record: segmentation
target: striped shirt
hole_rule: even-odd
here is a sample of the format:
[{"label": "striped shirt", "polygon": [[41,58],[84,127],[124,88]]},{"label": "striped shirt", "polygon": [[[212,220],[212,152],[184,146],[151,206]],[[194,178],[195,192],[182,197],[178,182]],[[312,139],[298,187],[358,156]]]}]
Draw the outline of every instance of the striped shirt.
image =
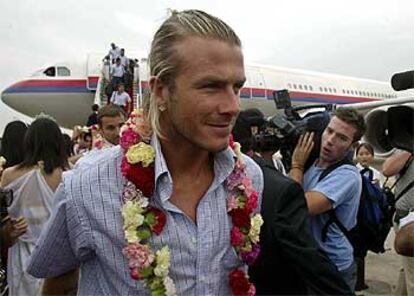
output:
[{"label": "striped shirt", "polygon": [[[149,295],[149,290],[144,288],[141,281],[135,281],[131,279],[127,262],[122,253],[125,240],[122,228],[121,203],[123,185],[125,181],[120,169],[122,156],[122,150],[117,146],[102,152],[109,156],[106,160],[95,165],[84,171],[68,174],[57,191],[53,213],[46,229],[42,234],[28,266],[28,272],[36,277],[53,277],[80,266],[81,274],[78,294],[83,295]],[[158,140],[154,137],[152,142],[156,151],[155,168],[156,189],[150,203],[166,212],[167,222],[160,236],[153,235],[150,240],[153,250],[158,250],[164,245],[168,245],[171,251],[170,277],[174,280],[179,295],[231,295],[228,281],[229,272],[235,267],[243,267],[230,243],[231,221],[227,213],[226,200],[228,194],[223,183],[234,168],[235,155],[230,148],[216,154],[214,160],[214,181],[197,206],[197,225],[169,200],[173,189],[172,179],[162,154]],[[261,196],[263,185],[261,169],[249,158],[245,157],[247,173],[252,179],[254,186]]]}]

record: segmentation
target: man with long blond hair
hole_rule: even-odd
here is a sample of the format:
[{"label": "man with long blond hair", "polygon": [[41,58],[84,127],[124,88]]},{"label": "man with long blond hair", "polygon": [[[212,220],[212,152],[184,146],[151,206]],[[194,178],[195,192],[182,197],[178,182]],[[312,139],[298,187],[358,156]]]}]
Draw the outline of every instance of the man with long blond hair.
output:
[{"label": "man with long blond hair", "polygon": [[[235,223],[253,229],[247,240],[257,243],[260,217],[250,220],[243,211],[249,211],[252,216],[259,202],[263,185],[261,171],[252,160],[240,154],[229,137],[240,108],[239,91],[246,79],[240,40],[231,28],[220,19],[198,10],[173,11],[154,36],[149,56],[151,93],[143,115],[139,111],[127,125],[116,153],[85,171],[65,178],[56,195],[56,206],[49,226],[43,235],[28,267],[29,272],[36,277],[52,277],[79,266],[81,274],[78,294],[83,295],[113,295],[146,294],[151,292],[155,295],[205,295],[254,294],[254,287],[245,275],[244,253],[236,254],[241,248],[233,248],[233,243],[242,246],[241,233],[231,236]],[[236,203],[240,195],[229,194],[236,189],[242,190],[249,202]],[[245,173],[242,187],[235,172]],[[147,129],[147,122],[152,131],[151,135],[142,132]],[[257,246],[250,254],[257,257]],[[251,248],[251,244],[242,247]]]}]

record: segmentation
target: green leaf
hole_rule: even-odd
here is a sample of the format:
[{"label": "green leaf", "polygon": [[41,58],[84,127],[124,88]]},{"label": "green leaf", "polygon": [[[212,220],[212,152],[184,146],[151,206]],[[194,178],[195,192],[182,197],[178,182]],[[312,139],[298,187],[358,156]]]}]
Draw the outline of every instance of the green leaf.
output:
[{"label": "green leaf", "polygon": [[145,278],[150,276],[154,274],[153,273],[154,268],[151,266],[147,267],[139,270],[141,271],[139,272],[141,277]]},{"label": "green leaf", "polygon": [[148,212],[145,216],[145,221],[148,225],[153,226],[157,224],[157,220],[155,216],[152,212]]},{"label": "green leaf", "polygon": [[143,230],[139,230],[138,229],[137,234],[140,239],[140,240],[144,240],[148,238],[152,235],[151,231],[150,231],[147,229],[141,229]]}]

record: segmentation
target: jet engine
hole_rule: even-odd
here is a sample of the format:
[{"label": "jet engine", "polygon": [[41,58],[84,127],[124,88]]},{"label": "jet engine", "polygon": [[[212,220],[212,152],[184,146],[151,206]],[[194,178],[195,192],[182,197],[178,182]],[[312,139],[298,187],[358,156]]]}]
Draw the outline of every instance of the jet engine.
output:
[{"label": "jet engine", "polygon": [[395,148],[391,144],[390,140],[388,136],[388,122],[387,111],[390,106],[386,106],[373,109],[366,114],[365,117],[367,128],[363,141],[367,142],[373,146],[376,157],[383,158],[390,156],[393,152]]},{"label": "jet engine", "polygon": [[412,151],[414,144],[413,133],[414,119],[414,108],[410,103],[409,105],[389,106],[380,107],[372,110],[365,115],[367,130],[363,140],[371,144],[374,148],[376,156],[384,158],[390,155],[394,152],[395,147],[406,150]]}]

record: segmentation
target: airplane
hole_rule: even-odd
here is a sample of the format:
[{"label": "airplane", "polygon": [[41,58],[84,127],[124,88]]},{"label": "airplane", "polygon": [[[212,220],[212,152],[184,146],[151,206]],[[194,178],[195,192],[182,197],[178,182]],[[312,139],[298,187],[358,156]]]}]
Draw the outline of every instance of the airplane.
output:
[{"label": "airplane", "polygon": [[[397,104],[414,103],[414,96],[403,97],[392,89],[389,83],[366,79],[277,67],[252,63],[245,66],[247,80],[244,86],[240,91],[241,108],[258,108],[268,115],[272,115],[276,112],[273,96],[274,91],[281,90],[288,90],[293,105],[324,103],[334,104],[338,106],[351,106],[365,113],[368,129],[364,139],[373,145],[377,156],[385,157],[391,154],[394,150],[385,139],[386,135],[385,117],[388,106]],[[91,105],[96,103],[102,106],[108,102],[104,94],[109,78],[109,64],[102,61],[104,54],[92,53],[88,55],[85,63],[57,63],[39,69],[30,76],[7,87],[1,94],[1,99],[6,105],[23,114],[32,117],[42,112],[53,116],[61,126],[68,128],[84,123],[91,111]],[[148,89],[149,72],[147,68],[147,58],[140,58],[133,71],[133,86],[132,94],[135,106],[139,105],[144,94]]]}]

